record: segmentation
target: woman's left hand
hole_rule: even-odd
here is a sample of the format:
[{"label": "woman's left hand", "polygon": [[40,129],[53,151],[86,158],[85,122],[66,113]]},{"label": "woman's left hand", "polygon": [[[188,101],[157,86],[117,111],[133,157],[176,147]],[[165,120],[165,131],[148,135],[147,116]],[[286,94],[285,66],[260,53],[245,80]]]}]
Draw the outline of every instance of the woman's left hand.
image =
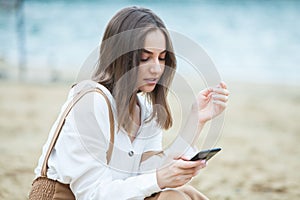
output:
[{"label": "woman's left hand", "polygon": [[220,84],[215,87],[211,87],[203,90],[199,93],[197,97],[197,101],[193,107],[197,110],[200,123],[204,123],[213,118],[217,116],[223,112],[227,105],[228,98],[229,94],[229,92],[227,89],[227,85],[223,82],[220,83]]}]

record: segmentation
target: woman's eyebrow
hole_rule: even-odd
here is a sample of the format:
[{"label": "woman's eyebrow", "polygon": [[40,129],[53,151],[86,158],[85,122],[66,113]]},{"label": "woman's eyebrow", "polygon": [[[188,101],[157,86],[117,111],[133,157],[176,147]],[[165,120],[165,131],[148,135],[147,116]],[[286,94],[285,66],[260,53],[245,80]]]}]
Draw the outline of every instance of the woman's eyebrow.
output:
[{"label": "woman's eyebrow", "polygon": [[[152,54],[154,53],[150,51],[145,49],[143,49],[141,50],[145,53]],[[159,53],[160,54],[165,53],[167,51],[165,50]]]}]

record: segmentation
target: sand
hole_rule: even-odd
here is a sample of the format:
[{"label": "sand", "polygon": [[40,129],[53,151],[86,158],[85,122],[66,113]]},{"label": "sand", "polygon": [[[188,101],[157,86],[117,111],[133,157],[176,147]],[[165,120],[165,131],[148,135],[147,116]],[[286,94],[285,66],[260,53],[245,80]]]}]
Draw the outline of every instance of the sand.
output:
[{"label": "sand", "polygon": [[[217,145],[224,149],[209,162],[207,167],[201,171],[199,175],[190,182],[211,199],[225,200],[236,199],[250,200],[255,199],[300,199],[300,172],[300,162],[299,158],[300,150],[298,143],[300,139],[300,125],[299,121],[300,103],[300,86],[291,86],[228,82],[231,93],[231,97],[225,117],[225,121],[222,133]],[[64,83],[48,84],[36,84],[1,81],[0,86],[0,159],[0,199],[13,200],[26,199],[31,186],[31,182],[34,176],[33,171],[49,130],[57,115],[69,89],[69,85]]]}]

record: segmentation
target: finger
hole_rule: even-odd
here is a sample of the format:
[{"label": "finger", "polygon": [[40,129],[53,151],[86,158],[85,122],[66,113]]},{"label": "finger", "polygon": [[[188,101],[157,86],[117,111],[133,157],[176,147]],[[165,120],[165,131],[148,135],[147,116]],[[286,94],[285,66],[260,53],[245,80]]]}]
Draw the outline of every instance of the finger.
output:
[{"label": "finger", "polygon": [[205,160],[201,160],[200,164],[197,168],[196,166],[197,170],[199,169],[203,169],[202,168],[206,167],[207,161]]},{"label": "finger", "polygon": [[202,169],[206,167],[206,165],[204,164],[202,165],[201,165],[195,169],[195,172],[197,172]]},{"label": "finger", "polygon": [[206,160],[202,160],[201,163],[202,164],[197,167],[195,172],[193,176],[195,176],[199,174],[200,170],[206,167],[207,165],[207,161]]},{"label": "finger", "polygon": [[217,101],[227,102],[228,100],[228,96],[224,95],[213,94],[212,96],[213,100],[219,100]]},{"label": "finger", "polygon": [[207,161],[205,160],[201,160],[201,165],[198,167],[205,168],[207,165]]},{"label": "finger", "polygon": [[179,174],[184,175],[189,175],[193,176],[195,173],[196,171],[197,173],[198,167],[194,167],[196,168],[185,169],[181,169],[181,173]]},{"label": "finger", "polygon": [[178,167],[182,169],[185,169],[194,168],[200,165],[201,163],[201,161],[192,161],[178,160]]},{"label": "finger", "polygon": [[201,91],[200,93],[205,96],[207,96],[214,90],[210,87],[208,88],[207,88]]},{"label": "finger", "polygon": [[222,81],[215,87],[220,88],[227,89],[227,86],[225,82],[223,81]]},{"label": "finger", "polygon": [[217,87],[211,89],[213,89],[213,92],[220,94],[222,94],[227,96],[231,93],[226,89],[220,88],[215,88]]},{"label": "finger", "polygon": [[213,103],[222,107],[225,108],[227,107],[227,104],[224,102],[217,100],[213,100]]},{"label": "finger", "polygon": [[190,159],[184,156],[183,156],[178,159],[181,159],[185,161],[189,161]]},{"label": "finger", "polygon": [[220,84],[222,88],[227,89],[227,86],[225,82],[223,81],[222,80]]}]

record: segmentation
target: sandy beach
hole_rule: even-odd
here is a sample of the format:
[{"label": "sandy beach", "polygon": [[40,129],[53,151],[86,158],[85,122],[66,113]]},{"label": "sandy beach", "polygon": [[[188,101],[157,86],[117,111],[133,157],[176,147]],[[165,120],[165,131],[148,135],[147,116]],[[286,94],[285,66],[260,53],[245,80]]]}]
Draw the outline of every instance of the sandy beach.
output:
[{"label": "sandy beach", "polygon": [[[238,199],[250,200],[257,199],[272,199],[276,200],[293,199],[300,199],[300,175],[298,171],[300,167],[299,153],[300,127],[299,119],[300,107],[300,86],[289,86],[265,84],[257,84],[228,82],[231,93],[231,97],[225,117],[225,121],[221,136],[217,144],[224,149],[209,162],[207,166],[191,183],[211,199],[225,200]],[[26,200],[34,176],[33,171],[36,165],[49,130],[66,98],[70,85],[65,83],[41,84],[8,82],[0,81],[0,142],[0,199],[11,200]]]}]

